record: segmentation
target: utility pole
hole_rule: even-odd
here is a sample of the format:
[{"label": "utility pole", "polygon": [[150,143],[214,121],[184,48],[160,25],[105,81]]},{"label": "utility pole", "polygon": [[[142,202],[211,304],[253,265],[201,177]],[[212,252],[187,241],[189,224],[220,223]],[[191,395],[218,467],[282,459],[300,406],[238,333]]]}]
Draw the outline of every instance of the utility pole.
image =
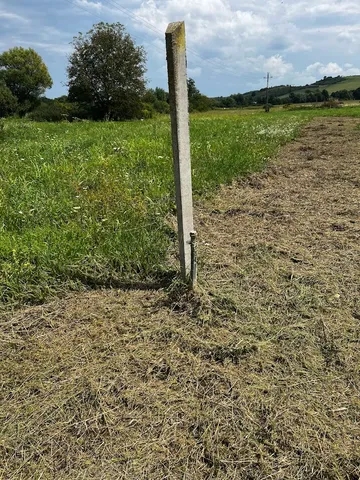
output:
[{"label": "utility pole", "polygon": [[266,112],[270,112],[268,111],[270,110],[268,104],[269,106],[269,87],[270,79],[273,78],[270,74],[269,72],[268,72],[266,77],[263,78],[267,80],[266,93]]},{"label": "utility pole", "polygon": [[270,73],[268,72],[266,77],[263,78],[266,78],[267,82],[266,91],[266,104],[268,104],[269,92],[270,75]]}]

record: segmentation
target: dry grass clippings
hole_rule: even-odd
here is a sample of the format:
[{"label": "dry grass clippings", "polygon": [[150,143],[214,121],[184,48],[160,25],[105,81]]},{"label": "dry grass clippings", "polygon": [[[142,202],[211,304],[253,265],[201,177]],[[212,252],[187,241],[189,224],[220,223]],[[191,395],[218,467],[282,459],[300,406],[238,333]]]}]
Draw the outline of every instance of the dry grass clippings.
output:
[{"label": "dry grass clippings", "polygon": [[317,119],[305,129],[301,138],[285,147],[266,171],[222,189],[217,197],[198,209],[197,218],[200,243],[200,292],[190,295],[176,288],[171,291],[96,291],[74,295],[62,300],[1,317],[1,396],[0,477],[6,479],[54,478],[59,479],[247,479],[354,480],[360,478],[360,349],[359,262],[360,258],[359,187],[359,162],[360,144],[355,119]]}]

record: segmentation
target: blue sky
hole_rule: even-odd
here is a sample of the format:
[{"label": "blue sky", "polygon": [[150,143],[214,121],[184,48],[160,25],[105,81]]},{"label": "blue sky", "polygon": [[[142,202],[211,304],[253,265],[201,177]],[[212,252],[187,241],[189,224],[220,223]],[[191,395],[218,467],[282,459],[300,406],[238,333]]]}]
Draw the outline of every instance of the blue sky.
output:
[{"label": "blue sky", "polygon": [[264,76],[269,70],[273,77],[272,84],[299,84],[310,83],[326,75],[349,75],[360,74],[360,0],[352,0],[224,0],[0,0],[0,51],[16,46],[32,47],[42,56],[49,69],[55,85],[46,93],[50,98],[66,94],[66,73],[67,57],[71,51],[71,39],[79,32],[87,32],[95,22],[122,22],[138,44],[144,45],[148,55],[148,74],[149,86],[166,88],[167,82],[165,60],[164,33],[168,22],[186,20],[189,74],[203,93],[212,96],[243,92],[264,86]]}]

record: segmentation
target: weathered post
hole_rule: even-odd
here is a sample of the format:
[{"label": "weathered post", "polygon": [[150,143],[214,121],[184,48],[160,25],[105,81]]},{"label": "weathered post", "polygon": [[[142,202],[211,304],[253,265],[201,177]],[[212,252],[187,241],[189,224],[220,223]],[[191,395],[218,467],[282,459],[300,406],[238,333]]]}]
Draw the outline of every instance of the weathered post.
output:
[{"label": "weathered post", "polygon": [[190,233],[194,231],[193,222],[192,188],[191,169],[188,102],[186,49],[185,30],[184,22],[169,23],[166,33],[166,41],[168,74],[172,132],[173,159],[176,193],[179,247],[182,277],[184,281],[188,281],[191,271],[191,238]]}]

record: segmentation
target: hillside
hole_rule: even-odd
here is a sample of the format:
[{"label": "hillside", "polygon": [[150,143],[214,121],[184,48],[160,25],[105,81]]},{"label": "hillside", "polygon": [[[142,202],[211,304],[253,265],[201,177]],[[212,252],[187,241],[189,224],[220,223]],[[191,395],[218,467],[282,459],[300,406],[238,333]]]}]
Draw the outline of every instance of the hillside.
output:
[{"label": "hillside", "polygon": [[[319,90],[327,90],[329,94],[342,90],[355,90],[360,87],[360,76],[349,76],[347,77],[339,77],[341,81],[334,83],[323,83],[317,82],[313,84],[303,87],[296,87],[296,94],[305,94],[307,89],[315,92]],[[282,98],[288,95],[283,95],[279,97]]]},{"label": "hillside", "polygon": [[[319,91],[327,90],[329,94],[341,90],[354,90],[360,87],[360,75],[355,76],[337,77],[327,77],[312,84],[303,86],[282,85],[278,86],[269,87],[269,96],[284,98],[288,96],[292,92],[299,94],[305,94],[307,89],[313,92]],[[244,96],[250,96],[254,98],[258,98],[265,95],[267,89],[265,88],[259,90],[255,90],[244,93]]]},{"label": "hillside", "polygon": [[342,81],[335,84],[329,84],[324,87],[330,94],[336,91],[341,90],[356,90],[354,89],[360,88],[360,75],[355,76],[339,77],[343,80]]}]

